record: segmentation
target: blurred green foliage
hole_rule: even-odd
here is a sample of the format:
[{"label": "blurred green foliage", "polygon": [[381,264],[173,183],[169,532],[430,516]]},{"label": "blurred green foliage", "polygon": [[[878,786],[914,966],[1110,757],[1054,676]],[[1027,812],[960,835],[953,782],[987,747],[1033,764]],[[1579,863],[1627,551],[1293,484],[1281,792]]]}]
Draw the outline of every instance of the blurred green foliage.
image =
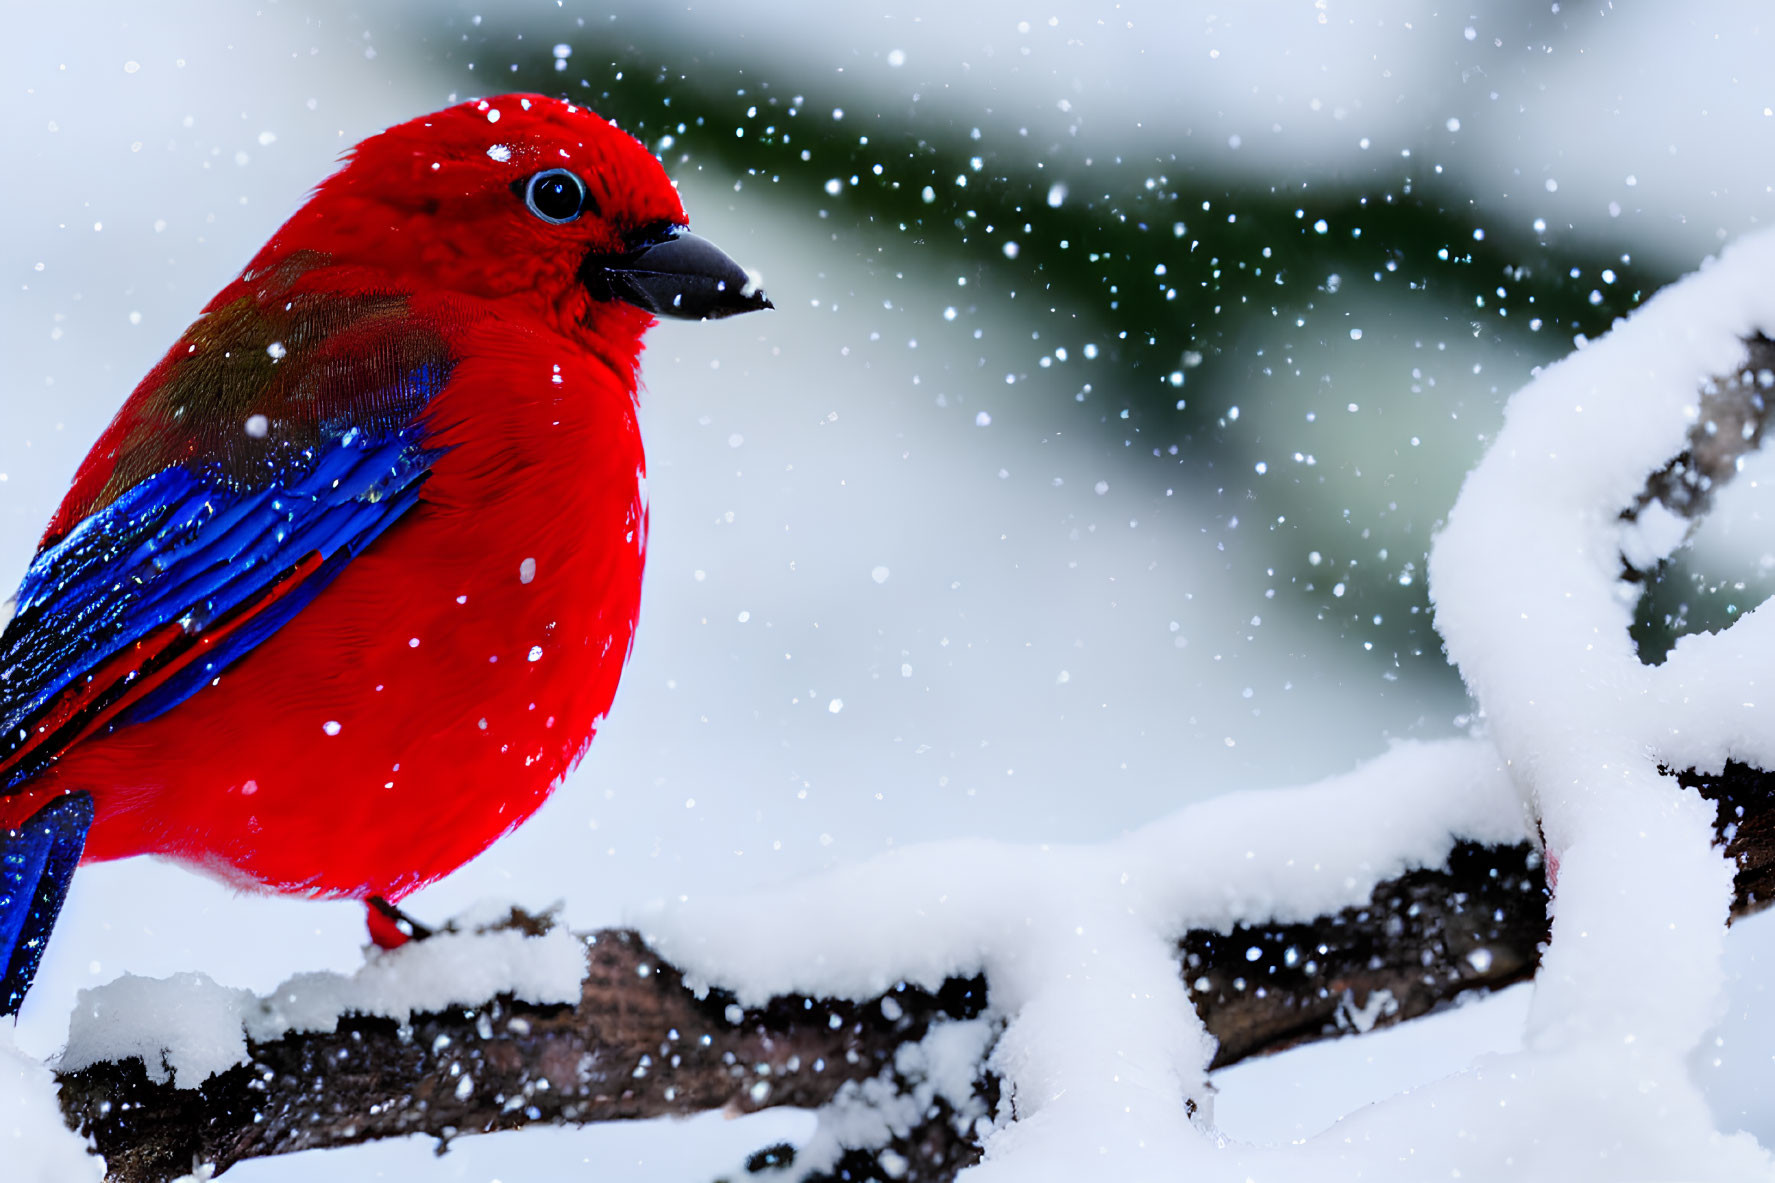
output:
[{"label": "blurred green foliage", "polygon": [[[550,29],[515,30],[446,16],[440,62],[466,94],[519,89],[561,94],[587,103],[643,139],[677,169],[690,163],[769,191],[770,199],[816,226],[864,275],[893,271],[912,255],[963,280],[964,314],[990,302],[1038,338],[1100,342],[1090,385],[1056,372],[1024,375],[1023,398],[1050,398],[1100,430],[1126,466],[1157,458],[1169,465],[1165,479],[1229,501],[1228,516],[1287,523],[1302,542],[1290,568],[1269,572],[1285,604],[1364,642],[1362,662],[1428,689],[1452,680],[1433,632],[1421,565],[1443,503],[1393,508],[1395,522],[1354,522],[1330,464],[1255,486],[1249,478],[1256,439],[1228,430],[1225,408],[1255,397],[1250,342],[1283,326],[1304,337],[1345,331],[1347,309],[1400,300],[1436,310],[1450,328],[1507,354],[1524,372],[1569,352],[1574,335],[1598,336],[1675,274],[1636,262],[1629,244],[1538,227],[1478,225],[1472,196],[1438,167],[1403,155],[1354,171],[1313,169],[1256,183],[1179,154],[1103,154],[1088,137],[1034,132],[999,112],[975,127],[941,106],[862,93],[836,73],[812,80],[746,46],[693,54],[632,39],[601,43],[578,29],[570,64],[556,58]],[[1693,609],[1679,590],[1706,581],[1686,571],[1677,583],[1653,579],[1636,631],[1649,656],[1667,651],[1670,638],[1744,608]]]}]

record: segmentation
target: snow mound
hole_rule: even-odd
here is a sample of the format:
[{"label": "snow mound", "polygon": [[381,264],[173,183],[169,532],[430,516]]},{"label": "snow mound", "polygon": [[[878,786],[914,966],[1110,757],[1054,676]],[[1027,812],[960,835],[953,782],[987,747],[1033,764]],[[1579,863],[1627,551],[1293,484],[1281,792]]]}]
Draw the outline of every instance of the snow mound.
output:
[{"label": "snow mound", "polygon": [[[1177,958],[1176,938],[1190,928],[1229,929],[1245,917],[1303,920],[1368,899],[1375,884],[1413,867],[1440,865],[1457,838],[1519,843],[1527,833],[1515,788],[1489,742],[1461,740],[1404,744],[1348,775],[1302,789],[1236,793],[1204,802],[1115,841],[1094,846],[1019,846],[981,841],[913,847],[765,894],[695,900],[648,914],[641,923],[651,944],[684,970],[691,985],[718,983],[752,1006],[782,992],[868,998],[903,980],[931,988],[955,974],[988,973],[993,1016],[1006,1022],[988,1062],[1010,1085],[1017,1119],[992,1128],[981,1178],[1172,1178],[1203,1141],[1185,1101],[1205,1116],[1212,1104],[1205,1071],[1215,1049],[1191,1004]],[[825,1129],[868,1131],[857,1106],[877,1098],[884,1108],[877,1122],[891,1127],[900,1116],[893,1102],[860,1089]]]},{"label": "snow mound", "polygon": [[[717,982],[751,1007],[783,993],[868,998],[904,981],[935,990],[949,976],[987,971],[1000,998],[1041,988],[1055,970],[1082,955],[1112,963],[1121,937],[1167,950],[1184,931],[1197,927],[1227,931],[1248,917],[1300,922],[1367,899],[1375,884],[1413,867],[1440,865],[1458,837],[1489,842],[1520,842],[1528,831],[1511,780],[1489,744],[1470,739],[1403,744],[1357,771],[1307,788],[1240,792],[1211,799],[1114,841],[1097,846],[1021,846],[985,840],[953,841],[906,848],[820,877],[749,895],[691,899],[635,917],[651,945],[684,970],[693,989]],[[1175,959],[1168,953],[1160,976],[1177,987]],[[759,939],[759,923],[774,925],[769,941]]]},{"label": "snow mound", "polygon": [[104,1174],[104,1160],[88,1154],[85,1140],[64,1127],[54,1078],[45,1066],[14,1048],[11,1031],[0,1026],[0,1169],[0,1174],[10,1183],[77,1183],[81,1180],[100,1180]]}]

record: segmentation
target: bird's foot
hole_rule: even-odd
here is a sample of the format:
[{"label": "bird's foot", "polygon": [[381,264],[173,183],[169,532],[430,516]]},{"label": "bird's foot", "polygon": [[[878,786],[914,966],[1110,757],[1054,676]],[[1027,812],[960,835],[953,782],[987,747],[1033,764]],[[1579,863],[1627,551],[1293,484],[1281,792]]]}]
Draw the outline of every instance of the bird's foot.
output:
[{"label": "bird's foot", "polygon": [[397,948],[412,940],[423,940],[433,935],[433,929],[411,917],[381,896],[372,896],[366,902],[368,931],[375,944],[384,950]]}]

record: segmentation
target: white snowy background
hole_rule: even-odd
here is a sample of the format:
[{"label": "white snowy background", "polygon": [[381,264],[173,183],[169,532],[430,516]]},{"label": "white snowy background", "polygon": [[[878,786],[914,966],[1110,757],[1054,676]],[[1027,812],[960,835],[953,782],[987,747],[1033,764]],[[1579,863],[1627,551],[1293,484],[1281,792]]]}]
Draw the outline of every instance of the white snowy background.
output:
[{"label": "white snowy background", "polygon": [[[678,936],[705,902],[757,889],[761,907],[793,907],[796,879],[930,841],[1107,842],[1194,802],[1341,774],[1400,739],[1457,736],[1470,705],[1453,685],[1407,695],[1364,660],[1359,636],[1273,609],[1263,592],[1315,540],[1227,526],[1227,510],[1193,480],[1137,475],[1069,409],[1023,402],[1004,380],[1044,349],[988,299],[965,329],[941,316],[957,296],[950,262],[909,248],[886,269],[841,256],[760,188],[691,168],[677,170],[695,228],[762,273],[780,310],[734,322],[656,328],[644,366],[653,521],[642,632],[616,708],[583,767],[530,825],[408,905],[420,917],[443,917],[489,895],[564,908],[580,929],[683,910]],[[1476,224],[1547,219],[1580,234],[1620,235],[1679,271],[1768,220],[1775,97],[1767,12],[1755,2],[1656,6],[1560,19],[1550,6],[1318,3],[898,6],[880,15],[808,5],[586,7],[575,52],[595,55],[598,36],[668,38],[685,49],[743,43],[761,58],[848,79],[858,110],[916,86],[965,122],[1066,116],[1108,152],[1169,138],[1174,152],[1253,177],[1304,160],[1363,169],[1374,152],[1429,151],[1474,179]],[[0,246],[0,569],[17,575],[86,447],[142,372],[355,139],[451,100],[426,6],[110,4],[14,9],[0,60],[6,225]],[[1361,517],[1393,501],[1416,523],[1414,564],[1535,359],[1564,349],[1483,347],[1446,309],[1374,300],[1354,341],[1340,329],[1309,345],[1311,368],[1335,379],[1311,449],[1365,476],[1337,486]],[[118,977],[200,971],[226,985],[264,991],[296,971],[361,964],[362,914],[356,906],[245,897],[179,869],[138,861],[83,869],[14,1038],[38,1058],[61,1047],[77,991]],[[1308,1136],[1372,1102],[1522,1046],[1529,992],[1522,988],[1403,1029],[1303,1050],[1216,1074],[1215,1122],[1227,1138],[1258,1145]],[[756,1147],[812,1129],[802,1114],[464,1138],[440,1159],[426,1140],[325,1153],[337,1179],[704,1178]],[[1775,1143],[1775,1028],[1764,983],[1775,964],[1775,924],[1740,924],[1724,942],[1725,1011],[1690,1062],[1718,1127]],[[1735,491],[1706,538],[1706,554],[1750,569],[1774,545],[1755,491]],[[1361,849],[1377,820],[1360,809],[1318,827],[1328,857]],[[1246,402],[1247,422],[1288,442],[1308,404]],[[302,1156],[235,1167],[244,1181],[312,1178],[320,1160]],[[982,860],[967,880],[980,895],[1014,889],[1016,869]],[[500,8],[503,23],[562,18],[541,4]],[[958,871],[944,863],[907,882],[909,895]],[[1410,397],[1422,373],[1436,379],[1436,402]]]}]

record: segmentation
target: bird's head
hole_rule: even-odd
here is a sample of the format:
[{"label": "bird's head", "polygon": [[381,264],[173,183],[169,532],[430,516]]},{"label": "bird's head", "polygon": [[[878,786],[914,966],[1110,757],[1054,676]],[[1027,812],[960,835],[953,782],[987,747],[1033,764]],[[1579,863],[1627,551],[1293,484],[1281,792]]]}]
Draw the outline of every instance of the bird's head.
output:
[{"label": "bird's head", "polygon": [[365,267],[400,281],[499,302],[514,302],[559,323],[599,332],[643,329],[651,316],[709,320],[772,306],[740,266],[711,243],[689,232],[679,196],[658,160],[639,142],[587,108],[538,95],[513,94],[465,102],[364,139],[249,266],[248,277],[320,252],[334,266]]}]

